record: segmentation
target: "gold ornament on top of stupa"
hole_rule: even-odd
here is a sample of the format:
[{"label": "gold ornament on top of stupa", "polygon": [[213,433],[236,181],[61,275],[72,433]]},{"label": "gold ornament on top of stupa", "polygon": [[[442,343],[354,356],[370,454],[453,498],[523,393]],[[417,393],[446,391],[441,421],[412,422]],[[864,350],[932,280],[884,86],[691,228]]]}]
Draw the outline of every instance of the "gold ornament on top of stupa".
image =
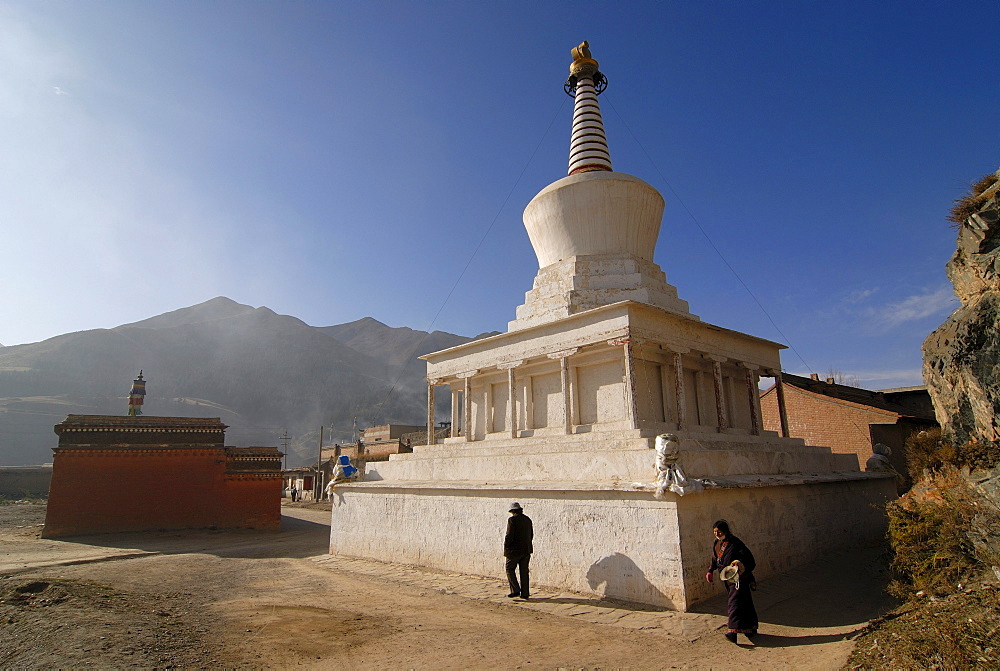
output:
[{"label": "gold ornament on top of stupa", "polygon": [[590,79],[598,95],[604,91],[607,85],[607,78],[598,70],[599,64],[592,56],[588,41],[584,41],[578,46],[571,49],[571,55],[574,59],[569,68],[570,74],[564,85],[565,92],[572,97],[576,95],[576,88],[579,81]]},{"label": "gold ornament on top of stupa", "polygon": [[569,68],[570,74],[578,78],[583,77],[591,77],[598,72],[598,62],[593,58],[589,48],[589,41],[583,41],[580,45],[571,49],[571,56],[574,59]]}]

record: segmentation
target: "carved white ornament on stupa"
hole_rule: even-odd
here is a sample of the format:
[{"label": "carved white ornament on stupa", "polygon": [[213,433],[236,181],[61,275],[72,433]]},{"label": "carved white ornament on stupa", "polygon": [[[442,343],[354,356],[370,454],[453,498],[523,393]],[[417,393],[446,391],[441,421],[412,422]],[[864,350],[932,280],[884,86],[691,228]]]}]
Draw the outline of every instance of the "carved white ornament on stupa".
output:
[{"label": "carved white ornament on stupa", "polygon": [[585,41],[575,49],[566,88],[575,98],[569,157],[568,176],[553,183],[537,194],[524,211],[523,220],[540,268],[523,305],[516,309],[516,319],[508,324],[509,332],[550,322],[587,310],[625,300],[649,304],[696,319],[653,259],[665,203],[658,191],[637,177],[613,171],[598,99],[606,82]]}]

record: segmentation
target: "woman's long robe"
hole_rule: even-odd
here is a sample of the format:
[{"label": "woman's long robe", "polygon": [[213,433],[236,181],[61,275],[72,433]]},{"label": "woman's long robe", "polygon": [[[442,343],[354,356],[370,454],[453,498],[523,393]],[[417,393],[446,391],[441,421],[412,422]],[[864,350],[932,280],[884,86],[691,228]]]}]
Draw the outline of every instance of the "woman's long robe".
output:
[{"label": "woman's long robe", "polygon": [[739,577],[739,589],[734,582],[723,581],[728,593],[728,625],[730,633],[756,633],[758,626],[758,617],[753,603],[752,588],[756,584],[752,573],[756,564],[753,555],[743,542],[731,534],[722,540],[715,540],[710,571],[722,570],[738,559],[743,565],[745,570]]}]

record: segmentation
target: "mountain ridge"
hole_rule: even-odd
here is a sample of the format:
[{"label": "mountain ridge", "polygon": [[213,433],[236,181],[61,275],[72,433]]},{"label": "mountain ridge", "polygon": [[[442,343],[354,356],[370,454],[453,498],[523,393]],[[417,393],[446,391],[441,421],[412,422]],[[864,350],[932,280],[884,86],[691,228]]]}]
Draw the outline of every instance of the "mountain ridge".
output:
[{"label": "mountain ridge", "polygon": [[336,440],[352,440],[355,417],[359,427],[382,423],[423,424],[426,411],[425,365],[416,356],[473,340],[469,337],[437,331],[429,333],[404,327],[390,327],[370,317],[327,327],[314,327],[293,316],[279,314],[264,306],[254,308],[221,296],[208,301],[119,326],[64,334],[39,342],[0,349],[0,466],[49,462],[55,441],[51,427],[70,413],[125,414],[125,398],[132,379],[142,369],[147,382],[146,412],[154,416],[221,416],[229,426],[228,445],[278,445],[278,437],[285,429],[292,435],[288,465],[314,460],[320,425]]}]

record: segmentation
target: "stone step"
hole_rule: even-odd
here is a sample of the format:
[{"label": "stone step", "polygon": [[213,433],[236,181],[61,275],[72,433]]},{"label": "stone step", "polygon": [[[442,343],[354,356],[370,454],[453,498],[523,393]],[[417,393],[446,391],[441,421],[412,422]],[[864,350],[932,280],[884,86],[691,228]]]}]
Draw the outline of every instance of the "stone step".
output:
[{"label": "stone step", "polygon": [[[512,480],[607,481],[614,480],[652,482],[656,476],[656,456],[654,450],[639,445],[611,450],[575,449],[567,446],[546,451],[520,449],[504,453],[498,450],[466,451],[457,450],[433,455],[394,455],[390,462],[369,463],[369,471],[386,480],[467,480],[500,481]],[[720,449],[681,451],[678,463],[688,477],[738,476],[807,473],[858,472],[857,458],[853,455],[834,454],[827,448],[814,447],[789,451],[777,449]]]},{"label": "stone step", "polygon": [[[390,455],[390,460],[417,460],[425,458],[473,456],[498,454],[517,455],[571,452],[586,453],[597,451],[636,450],[653,450],[657,432],[644,429],[624,432],[607,433],[601,432],[517,438],[491,438],[486,440],[466,441],[460,439],[450,439],[444,444],[414,446],[412,453]],[[680,434],[681,451],[730,450],[799,452],[800,451],[829,453],[830,449],[825,447],[807,446],[802,439],[781,439],[774,435],[756,436],[707,432]]]}]

